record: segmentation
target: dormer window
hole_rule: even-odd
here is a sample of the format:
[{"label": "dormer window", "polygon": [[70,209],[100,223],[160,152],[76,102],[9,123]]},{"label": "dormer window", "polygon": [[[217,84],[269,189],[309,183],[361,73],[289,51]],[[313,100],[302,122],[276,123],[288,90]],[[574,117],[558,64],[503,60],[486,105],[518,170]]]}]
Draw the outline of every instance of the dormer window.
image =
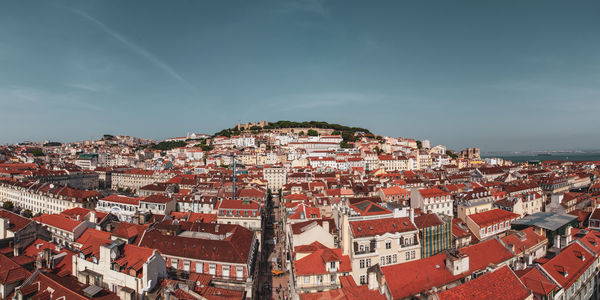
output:
[{"label": "dormer window", "polygon": [[555,267],[556,271],[562,275],[566,278],[568,275],[568,271],[563,266],[555,265]]}]

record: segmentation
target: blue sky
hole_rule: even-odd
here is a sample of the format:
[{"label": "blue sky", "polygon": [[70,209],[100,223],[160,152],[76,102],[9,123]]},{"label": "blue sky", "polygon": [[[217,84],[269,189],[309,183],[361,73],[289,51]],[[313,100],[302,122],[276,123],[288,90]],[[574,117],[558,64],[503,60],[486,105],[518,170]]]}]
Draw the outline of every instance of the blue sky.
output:
[{"label": "blue sky", "polygon": [[292,1],[39,1],[3,1],[0,11],[0,143],[49,140],[66,141],[87,139],[107,133],[159,138],[183,135],[187,132],[213,132],[242,121],[267,120],[321,120],[368,128],[379,134],[427,139],[456,149],[477,145],[484,151],[553,149],[600,148],[600,1],[341,1],[314,0]]}]

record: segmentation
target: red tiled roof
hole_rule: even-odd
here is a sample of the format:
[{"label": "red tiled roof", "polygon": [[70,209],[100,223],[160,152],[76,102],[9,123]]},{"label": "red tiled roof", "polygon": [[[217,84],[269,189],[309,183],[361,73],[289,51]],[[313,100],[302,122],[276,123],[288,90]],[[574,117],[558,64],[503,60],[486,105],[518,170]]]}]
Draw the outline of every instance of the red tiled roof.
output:
[{"label": "red tiled roof", "polygon": [[447,196],[451,194],[449,193],[444,191],[439,189],[440,188],[433,188],[429,189],[420,189],[419,192],[420,193],[422,197],[427,198],[432,197],[436,197]]},{"label": "red tiled roof", "polygon": [[307,245],[302,245],[294,247],[294,252],[297,253],[311,253],[316,251],[320,249],[327,249],[329,248],[325,246],[320,243],[321,242],[316,241],[312,243]]},{"label": "red tiled roof", "polygon": [[387,281],[393,298],[398,299],[412,296],[431,289],[435,287],[440,287],[458,280],[476,271],[483,270],[491,264],[501,264],[514,256],[496,239],[492,239],[487,241],[460,249],[458,252],[469,255],[469,271],[455,276],[450,273],[446,267],[447,254],[444,252],[422,259],[395,265],[383,267],[381,269]]},{"label": "red tiled roof", "polygon": [[[31,280],[31,284],[20,288],[23,293],[27,293],[27,298],[43,300],[44,299],[50,300],[59,299],[78,299],[85,300],[90,299],[83,295],[83,290],[88,286],[77,281],[76,278],[69,276],[60,277],[51,273],[36,272],[29,280]],[[115,300],[120,298],[116,294],[103,290],[92,299],[97,300]]]},{"label": "red tiled roof", "polygon": [[98,230],[91,228],[87,228],[84,232],[75,242],[82,245],[79,250],[87,254],[91,254],[99,259],[99,254],[100,246],[104,244],[110,243],[111,241],[110,237],[111,233]]},{"label": "red tiled roof", "polygon": [[20,230],[32,222],[31,220],[11,212],[3,209],[0,209],[0,218],[7,219],[9,220],[9,225],[7,229],[14,233]]},{"label": "red tiled roof", "polygon": [[283,198],[290,201],[301,201],[308,200],[308,196],[307,198],[306,194],[291,194],[289,195],[283,197]]},{"label": "red tiled roof", "polygon": [[148,228],[150,224],[142,225],[134,224],[126,222],[120,222],[117,226],[111,233],[113,235],[117,237],[128,239],[135,237],[137,238],[134,244],[138,242],[141,237],[142,233]]},{"label": "red tiled roof", "polygon": [[341,284],[341,288],[322,292],[310,293],[304,293],[300,294],[300,300],[361,300],[365,299],[376,300],[386,300],[385,296],[381,294],[376,290],[371,290],[365,285],[357,286],[351,275],[346,276],[340,276],[339,279]]},{"label": "red tiled roof", "polygon": [[536,233],[534,227],[529,227],[519,232],[524,236],[524,241],[519,237],[517,233],[513,233],[506,236],[501,239],[507,245],[514,245],[514,252],[517,254],[521,254],[523,251],[523,249],[529,249],[547,239],[545,237]]},{"label": "red tiled roof", "polygon": [[514,254],[512,253],[496,239],[492,239],[459,249],[459,252],[469,255],[470,267],[471,271],[485,269],[490,263],[495,264],[500,264],[514,257]]},{"label": "red tiled roof", "polygon": [[393,186],[388,188],[383,188],[381,189],[384,194],[384,195],[388,196],[389,195],[409,195],[410,193],[409,191],[400,187],[397,186]]},{"label": "red tiled roof", "polygon": [[598,208],[596,208],[592,213],[590,217],[590,219],[596,220],[600,220],[600,209]]},{"label": "red tiled roof", "polygon": [[[296,209],[296,211],[287,218],[290,219],[294,220],[311,219],[321,218],[320,210],[319,208],[315,207],[308,206],[304,204],[300,204]],[[304,216],[301,216],[303,212]]]},{"label": "red tiled roof", "polygon": [[101,199],[101,200],[109,202],[125,204],[139,206],[139,202],[142,197],[130,197],[118,195],[111,195]]},{"label": "red tiled roof", "polygon": [[425,214],[418,216],[414,218],[414,222],[417,228],[421,229],[424,228],[436,226],[443,224],[442,220],[440,218],[437,214]]},{"label": "red tiled roof", "polygon": [[243,200],[239,200],[223,199],[218,203],[217,208],[218,209],[236,209],[255,210],[259,210],[261,205],[256,202],[251,200],[247,201]]},{"label": "red tiled roof", "polygon": [[215,261],[237,263],[246,263],[251,252],[251,247],[254,241],[254,232],[238,225],[216,224],[210,223],[193,223],[198,227],[195,231],[211,233],[221,235],[228,233],[232,234],[222,239],[210,239],[175,236],[163,235],[156,228],[145,233],[139,245],[148,247],[155,248],[163,254],[211,261]]},{"label": "red tiled roof", "polygon": [[263,198],[267,195],[265,191],[254,188],[245,188],[238,191],[238,198]]},{"label": "red tiled roof", "polygon": [[164,204],[174,200],[172,200],[172,199],[162,195],[155,194],[141,199],[139,201],[147,202],[152,203],[157,203]]},{"label": "red tiled roof", "polygon": [[495,298],[509,300],[517,300],[526,299],[531,294],[515,274],[514,274],[507,265],[497,270],[489,273],[458,286],[437,294],[438,300],[471,299],[493,299]]},{"label": "red tiled roof", "polygon": [[333,249],[325,248],[320,248],[312,253],[298,260],[294,261],[294,269],[296,275],[308,275],[327,274],[326,266],[331,262],[339,262],[338,272],[343,273],[352,271],[350,260],[348,255],[343,255],[340,248]]},{"label": "red tiled roof", "polygon": [[367,237],[371,236],[382,235],[386,233],[392,233],[412,231],[417,229],[413,223],[411,222],[409,218],[405,217],[403,218],[388,218],[368,220],[358,221],[354,221],[350,222],[350,228],[352,231],[353,236],[357,238],[362,237]]},{"label": "red tiled roof", "polygon": [[501,223],[505,221],[513,220],[520,217],[520,215],[501,209],[493,209],[491,210],[474,214],[468,215],[467,218],[469,218],[474,222],[480,227],[484,227],[495,224]]},{"label": "red tiled roof", "polygon": [[[466,224],[460,219],[456,218],[455,217],[452,221],[452,234],[456,237],[462,237],[470,235],[470,233]],[[464,229],[459,226],[459,224],[462,225],[464,225]]]},{"label": "red tiled roof", "polygon": [[73,220],[63,215],[57,214],[47,215],[49,214],[44,214],[40,216],[32,219],[38,222],[43,224],[61,229],[71,232],[78,226],[83,222]]},{"label": "red tiled roof", "polygon": [[542,268],[554,278],[566,291],[581,275],[584,272],[594,263],[595,254],[591,253],[579,244],[581,241],[576,241],[562,250],[558,255],[543,264]]},{"label": "red tiled roof", "polygon": [[300,222],[292,224],[291,223],[291,227],[293,234],[301,234],[306,227],[314,223],[318,224],[319,226],[323,226],[323,223],[326,222],[329,224],[329,232],[333,234],[337,231],[334,220],[331,218],[324,218],[322,219],[317,219]]},{"label": "red tiled roof", "polygon": [[25,269],[4,255],[0,254],[0,283],[5,286],[15,283],[19,283],[27,278],[31,273]]},{"label": "red tiled roof", "polygon": [[362,200],[364,201],[357,202],[353,204],[350,204],[350,208],[351,208],[355,211],[361,215],[366,216],[386,214],[390,214],[392,212],[391,211],[369,200]]},{"label": "red tiled roof", "polygon": [[521,281],[525,284],[525,286],[535,294],[540,295],[547,295],[558,287],[555,283],[550,280],[543,274],[541,272],[537,267],[533,267],[526,273],[520,277]]},{"label": "red tiled roof", "polygon": [[446,267],[445,261],[447,258],[446,253],[442,253],[422,259],[401,264],[382,267],[381,269],[385,277],[393,299],[400,299],[412,296],[435,287],[439,287],[458,280],[468,274],[460,274],[455,276],[450,273]]}]

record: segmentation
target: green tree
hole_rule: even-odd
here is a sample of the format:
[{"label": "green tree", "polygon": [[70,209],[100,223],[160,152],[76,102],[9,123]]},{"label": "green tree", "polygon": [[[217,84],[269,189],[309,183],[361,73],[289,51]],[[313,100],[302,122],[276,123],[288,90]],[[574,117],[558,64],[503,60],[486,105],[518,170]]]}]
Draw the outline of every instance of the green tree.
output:
[{"label": "green tree", "polygon": [[32,217],[32,213],[31,210],[27,209],[26,209],[22,212],[22,216],[27,217],[25,218],[30,218]]},{"label": "green tree", "polygon": [[11,211],[14,209],[14,206],[12,202],[10,201],[6,201],[4,202],[3,203],[2,208],[6,210]]},{"label": "green tree", "polygon": [[200,146],[203,152],[204,151],[210,151],[214,149],[215,148],[211,145],[201,144]]},{"label": "green tree", "polygon": [[419,140],[416,141],[418,149],[422,149],[422,142]]},{"label": "green tree", "polygon": [[299,134],[299,136],[304,136],[305,132],[304,134],[304,131],[300,131]]},{"label": "green tree", "polygon": [[150,147],[151,149],[165,151],[170,150],[175,148],[184,147],[187,145],[184,141],[164,141],[157,144],[152,144]]},{"label": "green tree", "polygon": [[38,157],[43,156],[45,155],[42,150],[36,149],[35,149],[31,152],[33,156]]},{"label": "green tree", "polygon": [[316,130],[310,129],[309,128],[307,135],[310,136],[318,136],[319,134]]},{"label": "green tree", "polygon": [[452,151],[450,150],[446,150],[446,155],[450,156],[451,158],[456,159],[458,158],[458,155]]}]

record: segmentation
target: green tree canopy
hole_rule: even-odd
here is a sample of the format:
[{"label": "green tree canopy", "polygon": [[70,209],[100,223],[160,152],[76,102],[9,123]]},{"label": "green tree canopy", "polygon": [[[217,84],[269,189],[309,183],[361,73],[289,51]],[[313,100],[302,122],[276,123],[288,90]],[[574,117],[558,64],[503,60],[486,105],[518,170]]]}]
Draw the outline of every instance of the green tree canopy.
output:
[{"label": "green tree canopy", "polygon": [[45,155],[43,151],[39,149],[33,149],[35,150],[31,150],[33,151],[31,152],[33,156],[38,157],[43,156]]},{"label": "green tree canopy", "polygon": [[6,210],[12,211],[14,208],[14,206],[12,202],[10,201],[6,201],[4,202],[3,203],[2,208]]}]

